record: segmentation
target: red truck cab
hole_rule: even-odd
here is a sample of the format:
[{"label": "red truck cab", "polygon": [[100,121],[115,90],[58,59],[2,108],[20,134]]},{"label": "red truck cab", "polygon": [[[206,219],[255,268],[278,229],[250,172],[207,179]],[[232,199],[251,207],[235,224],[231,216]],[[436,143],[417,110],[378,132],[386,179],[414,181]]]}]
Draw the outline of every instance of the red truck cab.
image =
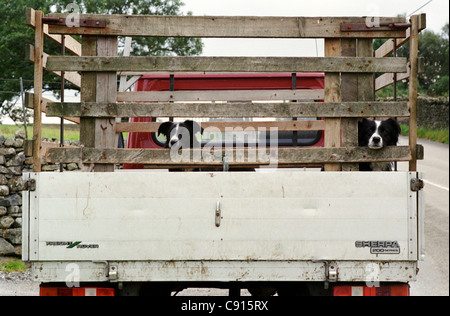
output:
[{"label": "red truck cab", "polygon": [[[212,74],[204,75],[200,74],[192,75],[145,75],[140,78],[135,85],[135,91],[201,91],[240,90],[290,90],[294,89],[299,90],[324,90],[324,73],[308,73],[288,74],[278,73],[276,74]],[[304,131],[296,132],[279,132],[278,143],[280,147],[293,146],[323,146],[323,131]],[[126,148],[163,148],[163,143],[158,140],[156,133],[140,132],[129,132]],[[130,118],[130,122],[156,122],[156,118]],[[123,169],[143,169],[144,165],[126,164]],[[324,102],[320,98],[308,101]],[[297,141],[294,139],[297,134]]]}]

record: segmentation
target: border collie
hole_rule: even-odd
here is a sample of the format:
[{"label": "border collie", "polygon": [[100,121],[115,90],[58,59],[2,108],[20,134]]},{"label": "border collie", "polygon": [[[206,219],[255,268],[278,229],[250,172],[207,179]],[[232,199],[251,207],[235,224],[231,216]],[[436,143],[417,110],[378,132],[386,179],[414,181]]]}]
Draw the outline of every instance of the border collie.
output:
[{"label": "border collie", "polygon": [[[386,146],[396,146],[401,132],[401,129],[399,125],[394,119],[390,118],[384,121],[370,120],[364,118],[358,125],[359,129],[358,136],[359,142],[359,146],[366,146],[374,150],[379,150]],[[380,163],[360,163],[360,171],[392,171],[392,162],[382,162]]]},{"label": "border collie", "polygon": [[194,135],[199,132],[203,134],[204,129],[200,127],[198,123],[191,120],[187,120],[179,123],[170,122],[166,122],[161,124],[158,130],[158,136],[162,134],[166,136],[165,148],[174,148],[178,149],[183,148],[200,148],[200,143]]}]

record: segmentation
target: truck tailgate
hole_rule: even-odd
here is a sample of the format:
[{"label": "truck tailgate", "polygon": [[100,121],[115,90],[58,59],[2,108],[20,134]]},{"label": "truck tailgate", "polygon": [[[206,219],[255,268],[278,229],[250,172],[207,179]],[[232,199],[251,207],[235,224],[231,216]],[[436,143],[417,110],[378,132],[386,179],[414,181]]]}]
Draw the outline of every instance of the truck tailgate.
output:
[{"label": "truck tailgate", "polygon": [[351,261],[357,260],[382,261],[413,261],[418,259],[417,232],[417,192],[411,191],[411,179],[417,177],[416,173],[399,172],[379,173],[279,172],[275,173],[131,172],[101,173],[33,173],[25,175],[36,180],[36,190],[23,195],[28,212],[24,230],[24,258],[33,261],[220,261],[291,261],[324,260]]}]

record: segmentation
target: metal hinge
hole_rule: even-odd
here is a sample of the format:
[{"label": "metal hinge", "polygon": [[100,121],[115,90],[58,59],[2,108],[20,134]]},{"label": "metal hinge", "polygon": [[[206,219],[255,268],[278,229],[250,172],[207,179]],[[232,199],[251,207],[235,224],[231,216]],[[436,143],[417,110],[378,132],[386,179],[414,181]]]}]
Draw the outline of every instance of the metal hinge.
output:
[{"label": "metal hinge", "polygon": [[101,261],[92,261],[92,263],[99,264],[105,264],[106,266],[106,276],[109,280],[109,281],[113,283],[118,282],[118,263],[110,263],[109,261],[105,261],[99,260]]},{"label": "metal hinge", "polygon": [[338,269],[336,264],[327,261],[321,260],[313,260],[313,262],[320,262],[324,263],[325,267],[325,276],[324,289],[327,290],[329,289],[329,285],[330,283],[334,283],[338,281]]},{"label": "metal hinge", "polygon": [[36,189],[36,180],[34,179],[27,179],[25,183],[25,187],[24,190],[27,191],[35,191]]},{"label": "metal hinge", "polygon": [[325,289],[328,289],[329,287],[329,283],[334,283],[338,281],[338,270],[336,265],[335,264],[331,264],[327,262],[325,262],[325,277],[326,275]]},{"label": "metal hinge", "polygon": [[418,191],[422,190],[424,187],[424,181],[421,179],[417,178],[413,178],[410,183],[411,191],[417,192]]},{"label": "metal hinge", "polygon": [[109,281],[113,283],[118,281],[118,264],[116,263],[109,263],[108,266],[108,273]]},{"label": "metal hinge", "polygon": [[[105,28],[106,26],[106,21],[104,20],[92,19],[79,19],[79,21],[77,21],[77,26],[81,27],[98,28]],[[61,26],[68,26],[67,23],[67,19],[65,18],[53,17],[44,17],[42,20],[43,23],[46,24]]]}]

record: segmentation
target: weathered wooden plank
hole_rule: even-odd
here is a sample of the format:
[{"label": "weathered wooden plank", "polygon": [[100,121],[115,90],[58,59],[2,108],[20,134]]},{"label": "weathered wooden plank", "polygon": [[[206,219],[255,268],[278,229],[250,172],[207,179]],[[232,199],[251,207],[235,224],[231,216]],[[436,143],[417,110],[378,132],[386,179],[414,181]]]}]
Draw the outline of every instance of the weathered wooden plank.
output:
[{"label": "weathered wooden plank", "polygon": [[[200,122],[202,128],[206,129],[211,128],[224,132],[230,128],[241,128],[245,130],[247,128],[254,128],[256,131],[259,128],[266,128],[268,132],[272,128],[276,128],[280,131],[315,131],[324,129],[324,120],[306,120],[304,121],[266,121],[258,122],[260,121],[248,122],[244,121],[234,122]],[[157,132],[161,123],[155,122],[142,123],[140,122],[135,122],[131,123],[116,123],[116,132]]]},{"label": "weathered wooden plank", "polygon": [[[394,39],[389,39],[375,51],[375,57],[387,57],[393,53],[394,45]],[[398,48],[402,46],[409,41],[410,37],[410,28],[408,28],[407,31],[406,37],[404,38],[399,39],[395,39],[397,47]]]},{"label": "weathered wooden plank", "polygon": [[[103,15],[80,15],[80,19],[97,19],[106,20],[107,24],[106,28],[69,27],[49,25],[49,33],[70,34],[95,35],[170,37],[234,38],[327,38],[350,37],[391,38],[406,37],[405,30],[396,31],[340,32],[341,23],[366,23],[366,18],[354,17],[268,17],[236,16],[189,16]],[[404,18],[387,18],[381,17],[379,22],[404,22]],[[66,17],[68,14],[49,14],[50,17]]]},{"label": "weathered wooden plank", "polygon": [[[389,39],[375,51],[375,57],[386,57],[393,53],[394,47],[394,39]],[[402,46],[409,41],[411,28],[406,29],[406,34],[405,38],[396,39],[396,47],[398,48]],[[422,14],[418,16],[419,22],[419,32],[425,29],[426,27],[426,14]]]},{"label": "weathered wooden plank", "polygon": [[[358,89],[357,100],[362,101],[370,102],[375,100],[374,79],[374,74],[370,73],[362,73],[357,75],[358,79],[357,85]],[[358,39],[357,44],[357,56],[364,57],[373,56],[373,39]],[[353,143],[356,147],[359,141],[357,133],[354,133]],[[353,126],[354,130],[358,130],[358,124],[357,120],[353,120]]]},{"label": "weathered wooden plank", "polygon": [[[375,96],[374,91],[374,75],[368,71],[366,73],[362,73],[358,74],[358,100],[363,101],[370,101],[374,100]],[[363,57],[373,56],[373,39],[358,39],[358,56]]]},{"label": "weathered wooden plank", "polygon": [[[386,73],[376,78],[375,83],[375,91],[381,90],[383,88],[393,84],[394,82],[394,74],[392,73]],[[409,78],[409,69],[407,73],[398,74],[396,78],[397,82],[404,80]]]},{"label": "weathered wooden plank", "polygon": [[[41,157],[44,158],[48,149],[51,148],[59,148],[60,144],[57,142],[52,142],[42,141],[41,144]],[[25,140],[24,147],[24,152],[26,157],[30,157],[32,156],[33,146],[33,141],[31,140]],[[69,148],[80,148],[77,146],[69,145],[65,145],[64,147]]]},{"label": "weathered wooden plank", "polygon": [[[381,75],[375,79],[375,91],[377,91],[381,89],[394,83],[394,77],[396,77],[397,82],[402,80],[409,79],[410,75],[410,62],[408,62],[407,73],[400,73],[396,74],[390,73],[386,73]],[[425,66],[423,57],[418,57],[418,72],[419,74],[424,72],[424,68]]]},{"label": "weathered wooden plank", "polygon": [[[346,102],[351,101],[356,101],[358,100],[357,96],[358,92],[358,74],[342,73],[341,76],[341,97],[342,101]],[[356,39],[341,39],[341,56],[346,57],[356,57],[357,55]]]},{"label": "weathered wooden plank", "polygon": [[238,72],[242,73],[249,72],[347,72],[351,73],[366,72],[383,72],[402,73],[406,72],[407,62],[406,58],[398,57],[375,58],[371,57],[362,58],[340,57],[218,57],[173,57],[161,56],[129,57],[125,56],[115,57],[69,57],[56,56],[47,58],[47,67],[48,71],[94,71],[99,72],[135,71],[170,72],[174,73],[187,72]]},{"label": "weathered wooden plank", "polygon": [[[81,85],[81,76],[76,72],[65,72],[65,80],[66,80],[71,83],[78,87],[82,86]],[[34,46],[30,44],[27,49],[25,59],[26,59],[34,63],[35,62],[35,58],[34,54],[35,50]],[[46,65],[48,57],[51,56],[46,53],[44,51],[42,55],[43,65],[44,69],[47,69]],[[59,71],[50,71],[54,74],[60,77],[61,77],[61,72]]]},{"label": "weathered wooden plank", "polygon": [[324,100],[324,89],[300,89],[298,90],[219,90],[197,91],[148,91],[126,92],[119,92],[117,96],[117,102],[174,102],[197,101],[269,101],[292,100]]},{"label": "weathered wooden plank", "polygon": [[[65,40],[65,45],[66,49],[73,53],[74,55],[81,56],[81,45],[77,40],[70,36],[66,35]],[[26,24],[31,27],[35,28],[35,12],[36,11],[31,8],[26,8]],[[44,31],[44,35],[52,40],[57,43],[60,44],[62,43],[62,36],[60,35],[49,34],[48,27],[47,23],[46,25],[45,23],[43,27]]]},{"label": "weathered wooden plank", "polygon": [[33,105],[34,109],[33,141],[33,172],[41,172],[41,138],[42,132],[41,128],[42,114],[42,101],[43,79],[43,60],[44,38],[42,19],[44,15],[42,11],[35,11],[34,17],[35,25],[35,30],[34,75],[34,100]]},{"label": "weathered wooden plank", "polygon": [[202,117],[221,118],[244,117],[272,117],[277,118],[300,117],[366,117],[381,116],[403,117],[409,115],[407,102],[331,102],[327,103],[313,102],[259,103],[192,103],[183,104],[177,103],[109,103],[81,102],[83,103],[48,103],[47,108],[47,116],[94,117]]},{"label": "weathered wooden plank", "polygon": [[68,163],[72,162],[85,163],[108,164],[135,163],[140,164],[153,164],[175,166],[179,164],[188,165],[222,165],[223,155],[227,157],[230,165],[241,165],[245,164],[258,165],[267,165],[275,162],[279,165],[289,165],[315,163],[377,162],[394,161],[409,161],[411,157],[410,148],[406,146],[394,146],[378,150],[373,150],[363,147],[317,148],[280,148],[276,150],[269,148],[262,150],[255,148],[224,149],[220,148],[187,149],[183,152],[172,152],[168,149],[114,149],[82,148],[52,148],[47,151],[46,160],[52,163]]},{"label": "weathered wooden plank", "polygon": [[[115,126],[116,122],[115,119],[107,118],[97,118],[95,121],[95,148],[113,148],[117,147],[118,137],[116,140]],[[117,90],[117,74],[113,72],[102,72],[97,73],[96,88],[96,102],[116,102]],[[118,37],[105,37],[99,36],[97,39],[97,55],[102,56],[116,56],[118,53]],[[108,165],[94,165],[94,171],[99,172],[114,172],[114,164]]]},{"label": "weathered wooden plank", "polygon": [[[25,107],[32,109],[34,108],[33,99],[34,101],[34,94],[32,93],[26,92],[25,95]],[[42,98],[41,103],[41,109],[42,113],[46,113],[47,109],[47,104],[55,102],[56,101],[52,100],[46,98]],[[80,118],[70,117],[64,117],[64,119],[77,124],[80,124]]]},{"label": "weathered wooden plank", "polygon": [[420,16],[415,15],[411,17],[411,21],[410,48],[410,60],[411,66],[410,70],[409,91],[410,119],[409,122],[409,144],[411,148],[412,158],[409,163],[409,171],[417,171],[417,108],[418,86],[418,75],[419,65],[418,58],[419,40]]},{"label": "weathered wooden plank", "polygon": [[[358,118],[341,118],[341,145],[344,147],[358,146]],[[348,102],[358,101],[358,74],[341,73],[341,101]],[[357,57],[357,43],[362,39],[341,39],[341,56],[352,57]],[[342,171],[359,171],[359,166],[356,162],[352,164],[342,164]]]},{"label": "weathered wooden plank", "polygon": [[[341,102],[341,85],[339,72],[329,72],[325,74],[324,88],[325,94],[325,102]],[[340,137],[341,133],[340,128],[340,118],[325,118],[324,143],[325,147],[333,148],[336,147],[340,147]],[[325,57],[335,57],[340,56],[341,44],[339,39],[325,39]],[[324,164],[324,171],[340,171],[340,165],[335,163],[331,164]]]},{"label": "weathered wooden plank", "polygon": [[[84,72],[85,73],[81,73],[81,102],[96,102],[96,88],[97,74]],[[80,145],[87,147],[95,147],[95,119],[93,118],[82,117],[80,120]],[[82,36],[82,56],[93,56],[97,55],[97,37],[93,36]]]}]

